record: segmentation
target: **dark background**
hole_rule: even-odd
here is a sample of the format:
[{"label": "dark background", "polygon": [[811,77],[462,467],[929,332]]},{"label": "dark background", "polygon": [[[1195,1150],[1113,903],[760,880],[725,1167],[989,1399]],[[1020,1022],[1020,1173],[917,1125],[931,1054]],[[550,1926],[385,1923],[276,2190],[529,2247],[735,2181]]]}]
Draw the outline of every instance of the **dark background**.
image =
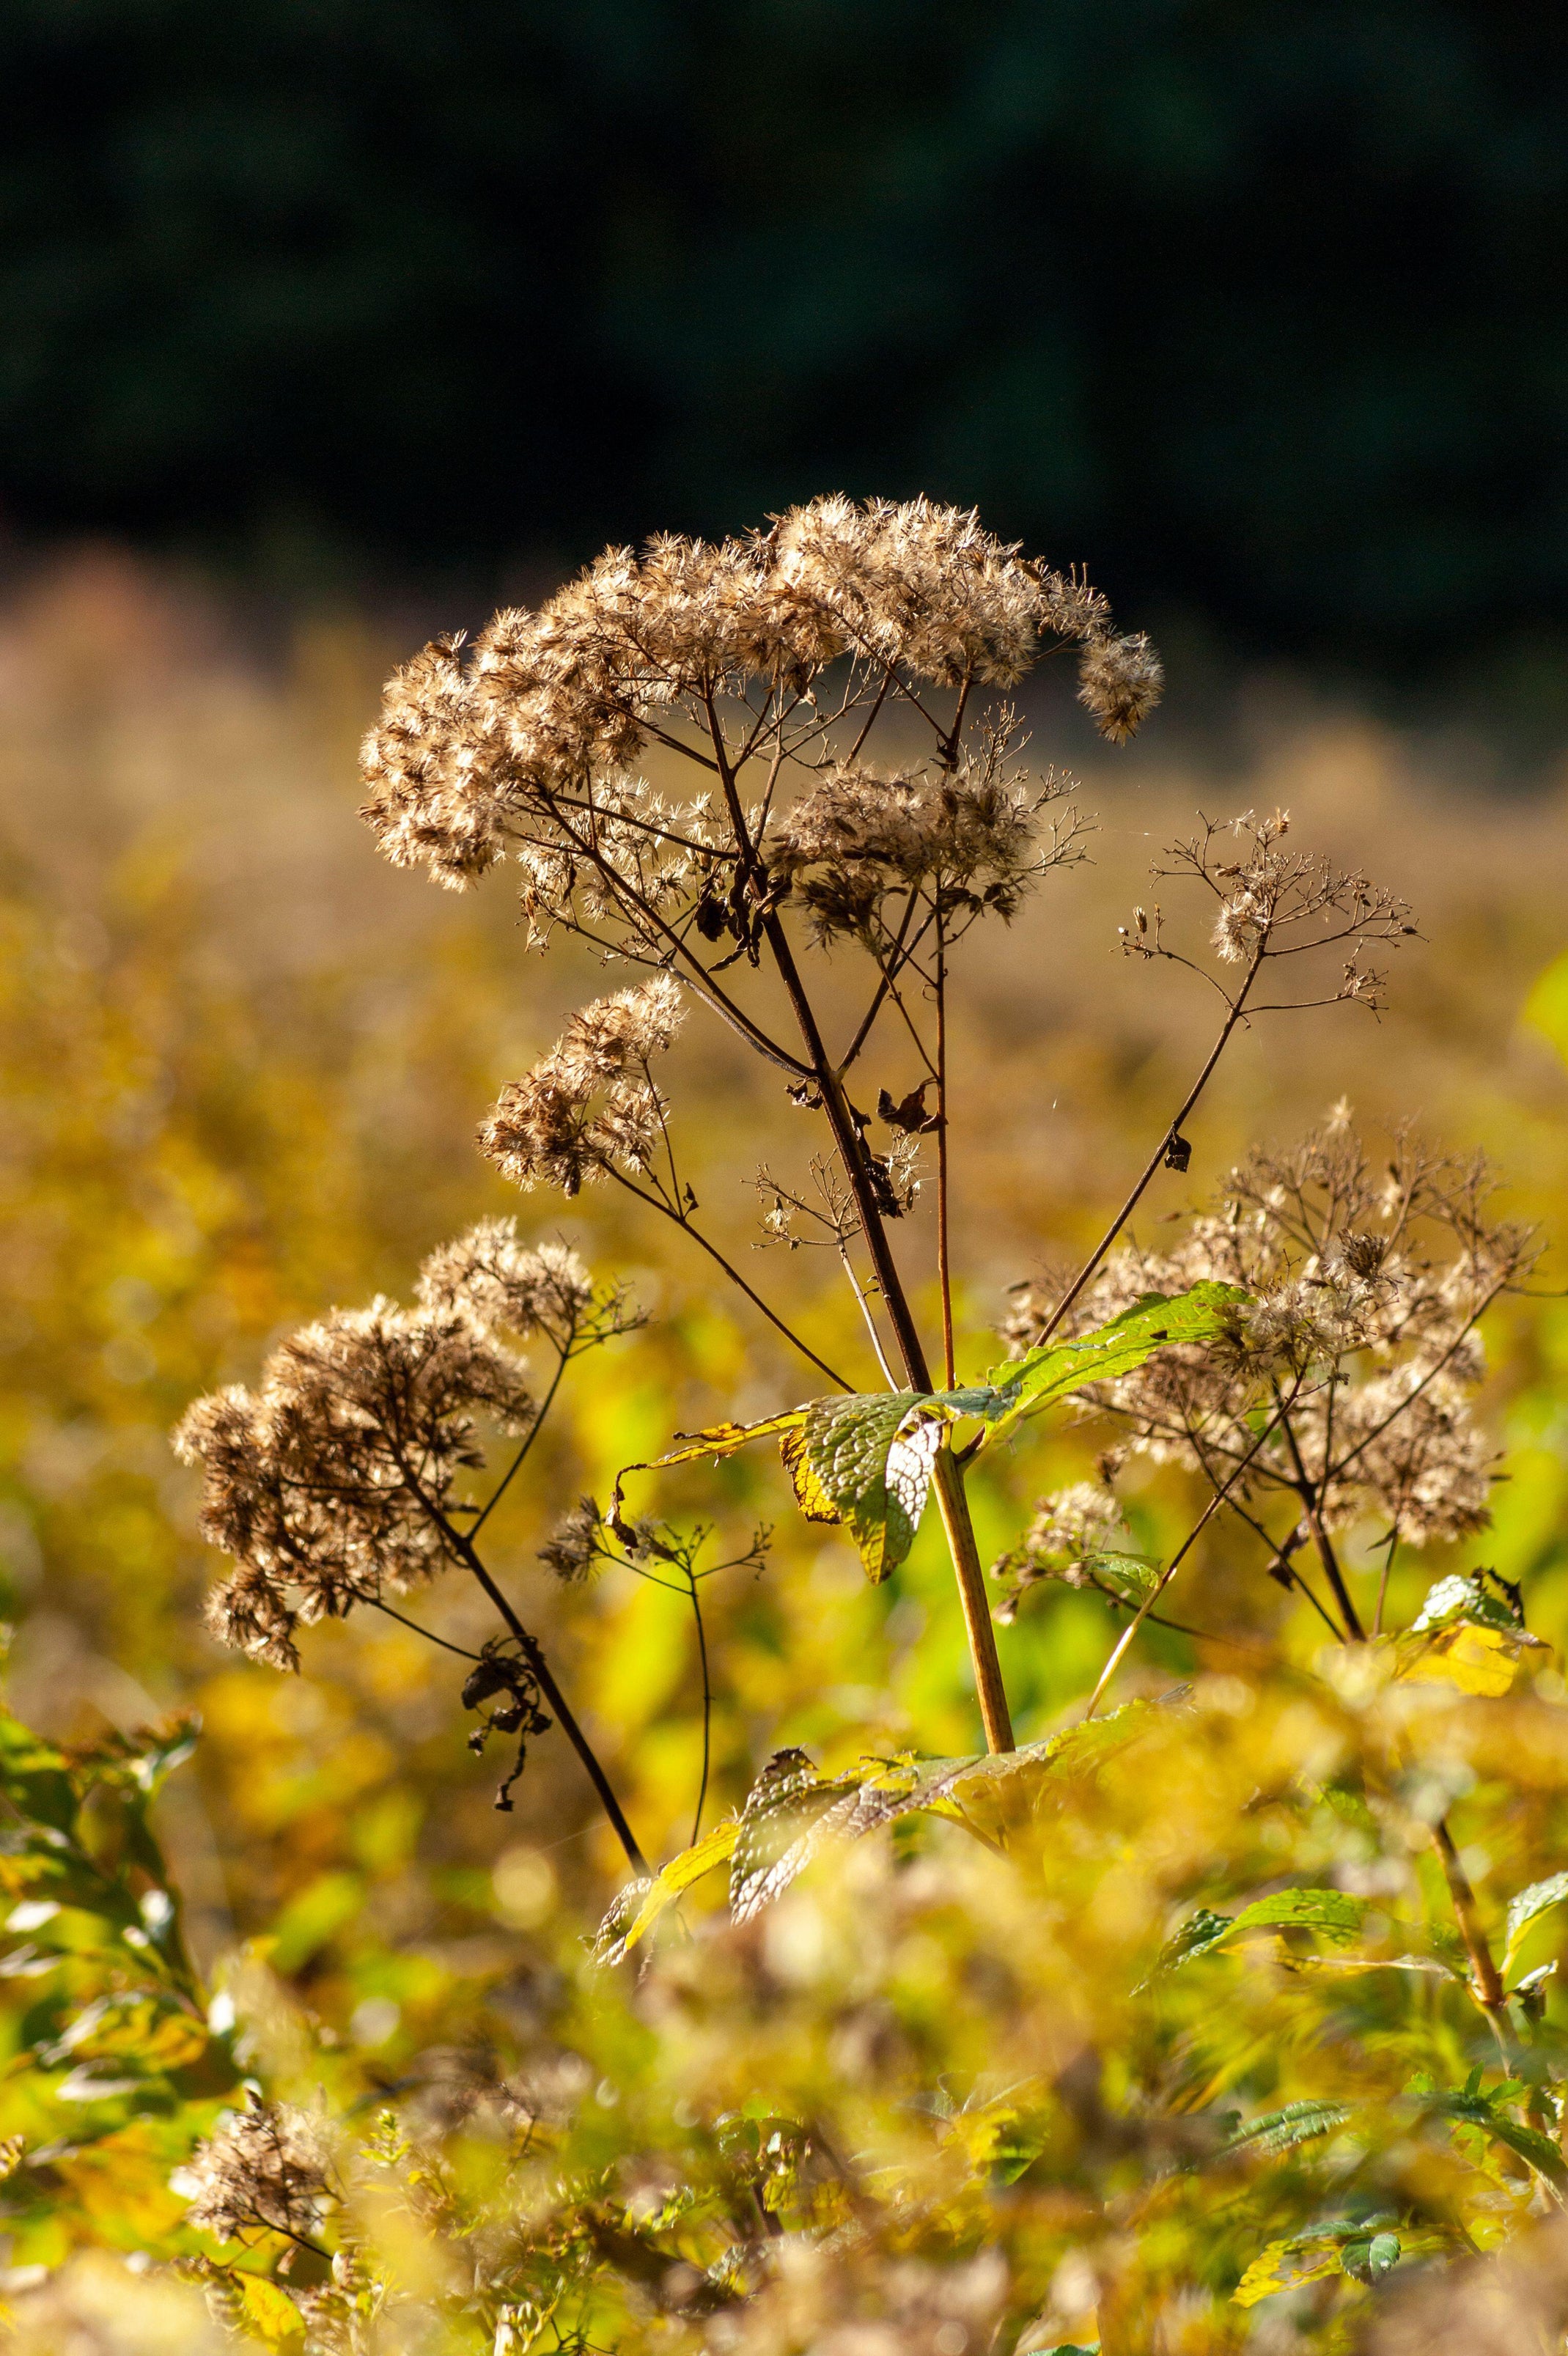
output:
[{"label": "dark background", "polygon": [[1568,52],[1557,10],[1493,0],[1219,5],[1218,0],[6,0],[0,7],[0,515],[12,546],[106,532],[264,573],[417,584],[502,584],[659,527],[722,531],[823,487],[977,500],[995,529],[1093,570],[1131,621],[1181,621],[1240,655],[1284,655],[1389,677],[1464,676],[1490,662],[1551,668],[1568,626]]}]

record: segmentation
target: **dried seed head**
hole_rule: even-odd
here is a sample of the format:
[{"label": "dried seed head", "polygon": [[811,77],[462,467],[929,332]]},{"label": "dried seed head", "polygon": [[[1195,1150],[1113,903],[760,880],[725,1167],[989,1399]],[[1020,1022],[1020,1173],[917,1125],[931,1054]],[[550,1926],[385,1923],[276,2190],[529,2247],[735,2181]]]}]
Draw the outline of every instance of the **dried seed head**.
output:
[{"label": "dried seed head", "polygon": [[520,1363],[457,1305],[405,1312],[380,1299],[366,1312],[336,1311],[289,1338],[267,1360],[258,1391],[231,1387],[194,1403],[172,1436],[177,1455],[204,1471],[202,1533],[236,1561],[237,1569],[208,1599],[208,1622],[220,1640],[280,1668],[297,1668],[295,1629],[429,1580],[456,1555],[448,1508],[456,1472],[483,1463],[474,1418],[482,1413],[510,1432],[525,1429],[533,1410]]},{"label": "dried seed head", "polygon": [[512,1182],[521,1186],[551,1182],[574,1196],[585,1183],[603,1176],[618,1166],[644,1169],[658,1148],[663,1129],[664,1105],[647,1071],[649,1058],[670,1044],[683,1013],[682,993],[669,975],[660,973],[640,987],[596,1001],[573,1017],[558,1044],[532,1071],[505,1088],[480,1130],[481,1149]]},{"label": "dried seed head", "polygon": [[199,2145],[177,2186],[188,2200],[187,2223],[224,2242],[246,2239],[261,2228],[306,2238],[316,2231],[324,2202],[329,2198],[329,2156],[321,2123],[292,2104],[267,2103],[252,2094],[248,2110],[229,2115],[212,2136]]},{"label": "dried seed head", "polygon": [[1164,685],[1164,668],[1146,634],[1122,637],[1094,636],[1087,640],[1080,655],[1079,700],[1092,715],[1101,734],[1115,744],[1126,741],[1160,701]]}]

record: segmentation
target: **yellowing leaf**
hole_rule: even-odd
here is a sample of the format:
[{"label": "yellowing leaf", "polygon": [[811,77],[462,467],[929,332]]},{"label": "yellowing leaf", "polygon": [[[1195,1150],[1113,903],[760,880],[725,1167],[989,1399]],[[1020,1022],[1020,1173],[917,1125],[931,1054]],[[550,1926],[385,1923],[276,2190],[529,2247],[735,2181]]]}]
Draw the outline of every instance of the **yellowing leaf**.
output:
[{"label": "yellowing leaf", "polygon": [[1521,1646],[1501,1630],[1465,1622],[1439,1633],[1403,1671],[1406,1681],[1446,1683],[1466,1694],[1495,1699],[1508,1693],[1512,1686]]}]

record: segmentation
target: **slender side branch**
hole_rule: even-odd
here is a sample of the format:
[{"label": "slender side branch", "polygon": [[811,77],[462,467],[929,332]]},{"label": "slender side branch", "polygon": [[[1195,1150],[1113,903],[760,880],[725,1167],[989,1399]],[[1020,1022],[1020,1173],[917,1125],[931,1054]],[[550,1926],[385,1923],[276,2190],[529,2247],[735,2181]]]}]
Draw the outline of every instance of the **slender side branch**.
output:
[{"label": "slender side branch", "polygon": [[1268,953],[1260,941],[1208,1058],[1133,1190],[1036,1338],[1042,1343],[1049,1338],[1094,1274],[1166,1158],[1167,1148],[1200,1098],[1244,1011],[1247,998]]}]

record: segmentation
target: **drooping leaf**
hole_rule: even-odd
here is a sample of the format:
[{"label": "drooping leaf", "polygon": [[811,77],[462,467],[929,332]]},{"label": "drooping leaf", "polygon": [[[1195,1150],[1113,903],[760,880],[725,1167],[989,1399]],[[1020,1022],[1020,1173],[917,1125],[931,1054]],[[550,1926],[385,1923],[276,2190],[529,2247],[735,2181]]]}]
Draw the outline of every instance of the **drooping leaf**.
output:
[{"label": "drooping leaf", "polygon": [[1001,1429],[1094,1383],[1110,1381],[1134,1371],[1162,1347],[1210,1340],[1222,1331],[1250,1297],[1240,1287],[1203,1280],[1178,1296],[1150,1294],[1094,1332],[1070,1340],[1044,1344],[1017,1361],[996,1367],[985,1379],[996,1403],[985,1411],[987,1421]]},{"label": "drooping leaf", "polygon": [[1446,1683],[1471,1696],[1496,1699],[1509,1691],[1524,1652],[1541,1646],[1498,1596],[1491,1593],[1479,1575],[1453,1574],[1436,1582],[1428,1591],[1422,1611],[1400,1641],[1401,1676],[1408,1681]]},{"label": "drooping leaf", "polygon": [[680,1897],[708,1871],[730,1859],[739,1829],[738,1820],[730,1817],[678,1856],[650,1880],[633,1883],[622,1891],[602,1924],[595,1945],[596,1959],[608,1965],[618,1963]]},{"label": "drooping leaf", "polygon": [[[1213,1338],[1248,1297],[1237,1288],[1206,1281],[1177,1296],[1150,1295],[1092,1333],[1046,1345],[995,1369],[981,1384],[929,1393],[889,1391],[811,1400],[748,1426],[726,1421],[682,1437],[678,1445],[654,1460],[624,1467],[615,1485],[611,1521],[618,1521],[625,1479],[633,1472],[668,1469],[705,1457],[724,1458],[758,1438],[776,1437],[799,1504],[809,1519],[848,1526],[869,1578],[882,1580],[908,1557],[928,1498],[938,1452],[949,1427],[970,1419],[979,1423],[978,1445],[1004,1437],[1021,1419],[1093,1384],[1132,1372],[1162,1347]],[[1128,1556],[1122,1571],[1133,1589],[1157,1573]]]},{"label": "drooping leaf", "polygon": [[746,1922],[778,1899],[831,1842],[852,1842],[911,1813],[926,1813],[961,1825],[986,1845],[999,1848],[1032,1817],[1047,1785],[1090,1771],[1141,1730],[1152,1705],[1136,1700],[1113,1712],[1064,1730],[1047,1740],[1011,1752],[920,1762],[911,1757],[865,1760],[851,1772],[824,1778],[801,1750],[775,1753],[753,1785],[740,1816],[724,1823],[650,1880],[628,1884],[603,1920],[595,1945],[596,1960],[617,1965],[688,1888],[721,1862],[731,1861],[730,1906],[733,1920]]},{"label": "drooping leaf", "polygon": [[1518,1892],[1509,1904],[1506,1919],[1506,1951],[1504,1965],[1505,1975],[1512,1970],[1525,1931],[1554,1905],[1568,1898],[1568,1869],[1530,1885]]}]

